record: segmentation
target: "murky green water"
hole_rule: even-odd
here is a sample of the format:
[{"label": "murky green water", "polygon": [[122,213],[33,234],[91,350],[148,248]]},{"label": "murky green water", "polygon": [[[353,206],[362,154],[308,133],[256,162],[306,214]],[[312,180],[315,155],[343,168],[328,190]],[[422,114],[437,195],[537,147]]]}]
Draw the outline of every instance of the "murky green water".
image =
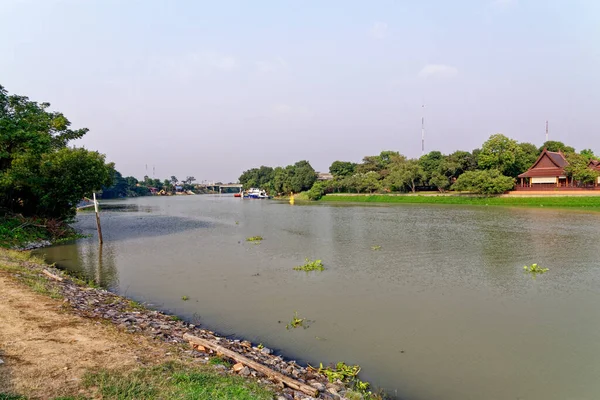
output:
[{"label": "murky green water", "polygon": [[[247,201],[227,197],[191,196],[138,198],[111,204],[120,206],[101,215],[105,242],[100,254],[95,237],[44,250],[48,259],[66,268],[84,272],[115,291],[169,310],[225,334],[238,335],[280,350],[287,356],[312,363],[344,361],[362,365],[365,378],[402,399],[492,400],[497,399],[600,399],[600,214],[548,210],[439,206],[378,206],[292,205],[270,201]],[[307,257],[323,259],[327,271],[309,274],[291,270]],[[295,312],[315,322],[307,329],[284,329]],[[551,270],[534,280],[523,272],[523,266],[535,262]],[[77,226],[86,233],[95,233],[94,214],[81,214]],[[266,239],[259,245],[246,242],[245,237],[259,235]],[[370,250],[373,245],[382,246],[379,251]]]}]

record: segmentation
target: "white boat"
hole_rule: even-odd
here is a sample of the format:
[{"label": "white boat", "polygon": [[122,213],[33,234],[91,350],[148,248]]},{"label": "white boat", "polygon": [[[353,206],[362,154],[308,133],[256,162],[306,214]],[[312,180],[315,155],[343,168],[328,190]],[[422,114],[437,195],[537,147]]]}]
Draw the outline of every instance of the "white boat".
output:
[{"label": "white boat", "polygon": [[265,192],[267,191],[255,188],[251,188],[246,192],[245,197],[246,197],[254,199],[268,199],[271,197]]}]

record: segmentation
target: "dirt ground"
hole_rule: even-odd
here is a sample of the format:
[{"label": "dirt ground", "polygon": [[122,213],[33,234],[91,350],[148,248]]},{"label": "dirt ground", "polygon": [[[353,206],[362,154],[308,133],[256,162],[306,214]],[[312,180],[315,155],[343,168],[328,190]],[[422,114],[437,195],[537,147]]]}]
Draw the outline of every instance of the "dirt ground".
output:
[{"label": "dirt ground", "polygon": [[115,327],[91,320],[87,320],[64,311],[64,303],[36,293],[16,281],[6,272],[0,270],[0,360],[0,393],[16,393],[39,399],[47,399],[60,396],[77,394],[78,387],[84,372],[100,368],[123,369],[150,364],[155,360],[165,361],[165,350],[155,343],[151,344],[146,338],[117,331]]}]

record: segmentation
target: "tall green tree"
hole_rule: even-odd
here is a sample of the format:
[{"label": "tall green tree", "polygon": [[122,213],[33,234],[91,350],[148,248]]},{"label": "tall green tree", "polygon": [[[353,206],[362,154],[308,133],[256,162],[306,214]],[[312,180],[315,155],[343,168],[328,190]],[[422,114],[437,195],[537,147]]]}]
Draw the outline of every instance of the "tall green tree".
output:
[{"label": "tall green tree", "polygon": [[418,160],[408,160],[392,169],[386,178],[385,183],[391,190],[401,190],[405,187],[410,189],[412,192],[416,192],[416,187],[426,179],[426,174]]},{"label": "tall green tree", "polygon": [[103,155],[83,149],[75,149],[67,147],[70,141],[83,137],[89,131],[85,128],[75,130],[70,128],[71,123],[62,113],[49,111],[50,104],[31,101],[25,96],[9,95],[5,88],[0,85],[0,209],[29,216],[33,215],[61,219],[68,219],[74,215],[76,203],[84,196],[111,184],[115,166],[106,163]]},{"label": "tall green tree", "polygon": [[334,161],[329,168],[329,172],[336,178],[341,178],[353,175],[355,171],[356,165],[355,163],[343,161]]},{"label": "tall green tree", "polygon": [[483,145],[479,157],[479,167],[483,169],[495,169],[504,175],[514,177],[523,172],[523,168],[525,156],[522,149],[516,141],[501,134],[494,134]]},{"label": "tall green tree", "polygon": [[592,160],[597,158],[594,153],[591,149],[585,149],[581,151],[580,154],[588,160]]},{"label": "tall green tree", "polygon": [[582,185],[587,185],[594,184],[598,180],[599,172],[588,167],[589,163],[589,159],[583,155],[575,153],[570,153],[566,155],[567,160],[569,163],[565,168],[565,172],[567,176]]},{"label": "tall green tree", "polygon": [[546,141],[539,149],[539,153],[541,153],[545,147],[548,151],[555,152],[559,152],[559,151],[565,154],[569,153],[573,153],[576,151],[573,147],[565,145],[563,142],[557,141]]}]

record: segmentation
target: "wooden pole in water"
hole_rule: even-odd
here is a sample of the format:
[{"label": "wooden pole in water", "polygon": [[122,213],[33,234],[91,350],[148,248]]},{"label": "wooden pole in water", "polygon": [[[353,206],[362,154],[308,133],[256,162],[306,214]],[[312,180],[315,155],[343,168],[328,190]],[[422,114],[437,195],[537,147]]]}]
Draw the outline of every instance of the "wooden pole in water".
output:
[{"label": "wooden pole in water", "polygon": [[96,199],[96,195],[97,194],[93,193],[93,197],[95,210],[97,226],[99,243],[101,246],[103,243],[103,239],[100,221],[98,203]]}]

